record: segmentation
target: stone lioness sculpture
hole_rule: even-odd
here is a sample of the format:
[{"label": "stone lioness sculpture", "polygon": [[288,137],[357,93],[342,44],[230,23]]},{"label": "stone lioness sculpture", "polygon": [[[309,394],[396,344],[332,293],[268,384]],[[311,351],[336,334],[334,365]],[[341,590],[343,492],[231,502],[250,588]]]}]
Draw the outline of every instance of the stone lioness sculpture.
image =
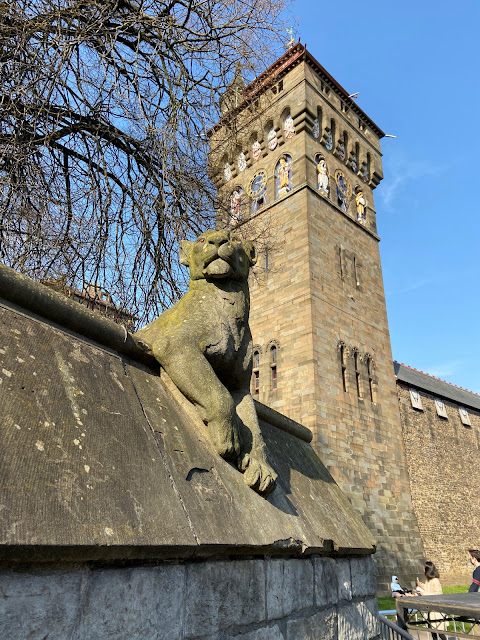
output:
[{"label": "stone lioness sculpture", "polygon": [[247,279],[250,267],[257,261],[252,242],[244,241],[228,230],[207,230],[193,242],[183,240],[180,245],[180,262],[191,269],[189,291],[171,308],[150,324],[139,330],[136,335],[141,345],[155,357],[181,392],[196,406],[217,452],[223,457],[234,461],[250,487],[262,494],[270,493],[276,486],[277,475],[266,461],[265,446],[260,430],[253,399],[250,392],[250,383],[252,371],[252,338],[248,323],[250,299]]}]

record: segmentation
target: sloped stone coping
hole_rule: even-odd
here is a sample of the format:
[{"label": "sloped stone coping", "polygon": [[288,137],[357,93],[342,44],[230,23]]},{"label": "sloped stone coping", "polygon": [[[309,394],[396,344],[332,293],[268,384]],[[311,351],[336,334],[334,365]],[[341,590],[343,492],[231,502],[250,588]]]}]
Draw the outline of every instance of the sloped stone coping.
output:
[{"label": "sloped stone coping", "polygon": [[[0,263],[0,297],[59,325],[145,365],[154,370],[158,370],[158,362],[138,345],[137,339],[122,326],[110,320],[51,289]],[[258,418],[307,442],[311,442],[313,436],[311,431],[302,425],[255,400]]]},{"label": "sloped stone coping", "polygon": [[155,359],[143,351],[138,345],[134,337],[122,326],[84,307],[78,303],[16,271],[0,263],[0,297],[57,324],[118,352],[132,359],[147,365],[154,369],[158,368],[158,364]]}]

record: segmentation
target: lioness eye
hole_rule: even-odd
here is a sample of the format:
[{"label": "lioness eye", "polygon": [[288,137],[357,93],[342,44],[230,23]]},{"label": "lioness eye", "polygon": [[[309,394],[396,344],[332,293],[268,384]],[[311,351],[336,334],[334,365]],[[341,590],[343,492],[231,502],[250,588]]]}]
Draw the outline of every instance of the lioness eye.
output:
[{"label": "lioness eye", "polygon": [[205,242],[205,238],[201,237],[197,239],[198,244],[199,243],[203,243]]},{"label": "lioness eye", "polygon": [[230,239],[234,242],[238,242],[241,240],[237,237],[235,236]]}]

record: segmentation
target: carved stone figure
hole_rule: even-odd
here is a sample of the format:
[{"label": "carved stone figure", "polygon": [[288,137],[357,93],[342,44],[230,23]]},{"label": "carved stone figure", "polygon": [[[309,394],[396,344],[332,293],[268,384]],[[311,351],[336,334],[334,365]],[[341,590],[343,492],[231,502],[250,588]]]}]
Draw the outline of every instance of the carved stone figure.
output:
[{"label": "carved stone figure", "polygon": [[237,187],[232,193],[230,197],[230,224],[236,224],[242,220],[242,197],[243,191],[241,187]]},{"label": "carved stone figure", "polygon": [[230,165],[228,162],[224,164],[224,172],[223,170],[224,178],[225,182],[227,182],[231,179],[232,175]]},{"label": "carved stone figure", "polygon": [[358,164],[357,157],[356,153],[352,153],[350,163],[351,170],[355,173],[357,173],[358,169]]},{"label": "carved stone figure", "polygon": [[245,154],[241,151],[238,156],[238,168],[239,172],[243,172],[247,167],[247,162]]},{"label": "carved stone figure", "polygon": [[140,345],[155,357],[185,397],[194,404],[207,427],[209,436],[218,454],[233,461],[244,475],[245,482],[258,493],[268,494],[275,488],[277,475],[267,462],[264,442],[260,430],[250,387],[252,371],[252,340],[249,324],[249,291],[247,279],[250,267],[256,263],[255,248],[251,242],[243,241],[233,232],[226,230],[208,230],[200,235],[195,242],[182,241],[180,247],[180,262],[190,268],[190,290],[170,309],[136,333]]},{"label": "carved stone figure", "polygon": [[327,195],[328,195],[329,183],[328,171],[325,159],[322,156],[317,159],[317,189]]},{"label": "carved stone figure", "polygon": [[281,157],[277,166],[277,195],[281,196],[291,191],[292,186],[291,183],[291,160],[290,156],[285,155]]},{"label": "carved stone figure", "polygon": [[271,128],[268,134],[267,139],[267,145],[269,149],[273,151],[276,147],[278,143],[276,132],[274,128]]},{"label": "carved stone figure", "polygon": [[362,223],[366,223],[366,201],[362,190],[358,189],[356,193],[355,197],[357,213],[357,220]]},{"label": "carved stone figure", "polygon": [[333,135],[331,131],[328,131],[325,140],[325,147],[328,151],[332,151],[333,147]]},{"label": "carved stone figure", "polygon": [[352,194],[351,187],[346,178],[345,174],[340,170],[335,171],[335,179],[337,190],[338,203],[344,212],[348,212],[348,202]]},{"label": "carved stone figure", "polygon": [[295,134],[295,130],[293,118],[290,115],[285,119],[284,124],[284,136],[286,140],[291,139]]},{"label": "carved stone figure", "polygon": [[252,147],[252,155],[255,161],[258,161],[262,156],[262,151],[260,142],[257,140],[253,142]]}]

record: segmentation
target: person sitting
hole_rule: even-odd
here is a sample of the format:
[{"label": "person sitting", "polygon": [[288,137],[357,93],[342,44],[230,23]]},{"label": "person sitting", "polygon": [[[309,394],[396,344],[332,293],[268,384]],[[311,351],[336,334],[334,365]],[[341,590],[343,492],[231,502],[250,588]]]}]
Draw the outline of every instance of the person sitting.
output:
[{"label": "person sitting", "polygon": [[[426,561],[424,567],[425,579],[425,583],[421,582],[417,577],[416,584],[417,586],[416,591],[420,596],[437,595],[443,594],[442,586],[439,579],[439,573],[434,563],[430,561]],[[430,625],[433,629],[440,630],[445,630],[445,625],[441,613],[432,611],[428,615]],[[443,634],[438,634],[441,640],[446,640],[446,636]],[[436,633],[432,633],[432,640],[436,640],[438,636]]]},{"label": "person sitting", "polygon": [[394,575],[393,574],[392,579],[391,585],[392,597],[395,598],[402,597],[406,595],[411,593],[411,591],[409,590],[404,589],[400,586],[398,577]]},{"label": "person sitting", "polygon": [[441,584],[439,578],[439,573],[434,563],[430,561],[426,561],[424,567],[425,579],[425,583],[424,583],[417,579],[416,584],[417,586],[416,591],[421,595],[439,595],[443,593]]}]

